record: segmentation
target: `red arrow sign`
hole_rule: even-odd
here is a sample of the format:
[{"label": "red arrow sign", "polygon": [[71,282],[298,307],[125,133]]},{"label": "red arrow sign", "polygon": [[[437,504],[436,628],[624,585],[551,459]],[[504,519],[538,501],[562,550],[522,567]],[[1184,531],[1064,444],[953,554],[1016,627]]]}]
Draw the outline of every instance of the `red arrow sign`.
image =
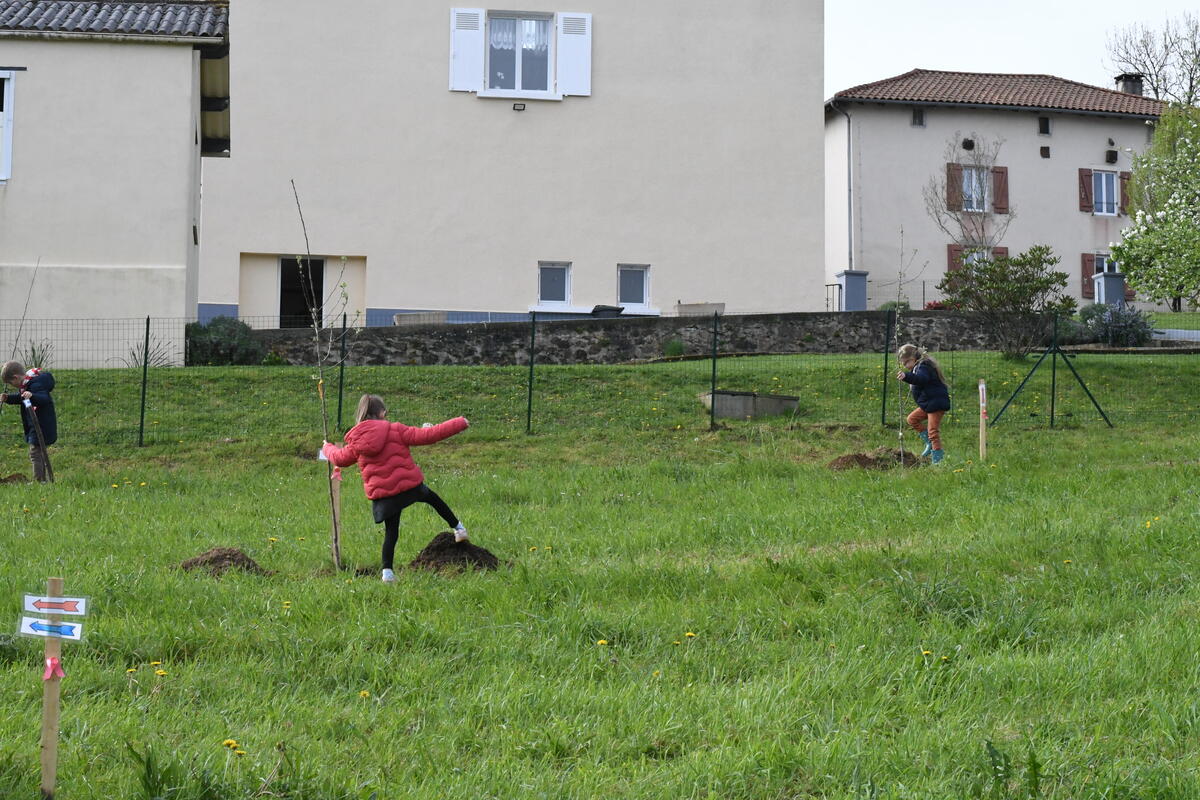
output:
[{"label": "red arrow sign", "polygon": [[39,599],[31,603],[37,610],[58,610],[66,612],[78,612],[79,601],[73,600],[50,601]]}]

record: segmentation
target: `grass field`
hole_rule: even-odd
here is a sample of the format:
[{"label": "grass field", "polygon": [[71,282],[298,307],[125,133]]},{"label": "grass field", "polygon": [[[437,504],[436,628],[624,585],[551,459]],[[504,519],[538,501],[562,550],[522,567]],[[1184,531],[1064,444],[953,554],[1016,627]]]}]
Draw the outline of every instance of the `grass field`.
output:
[{"label": "grass field", "polygon": [[1200,312],[1181,312],[1177,313],[1167,312],[1152,312],[1153,325],[1160,329],[1166,328],[1188,330],[1200,330]]},{"label": "grass field", "polygon": [[[998,361],[954,362],[957,412],[943,430],[949,462],[936,469],[830,472],[833,457],[897,443],[897,407],[881,427],[870,369],[834,365],[800,384],[779,361],[740,360],[721,381],[737,388],[803,388],[797,417],[730,423],[713,432],[694,398],[708,365],[560,369],[541,372],[534,436],[524,435],[524,373],[480,368],[359,368],[347,386],[384,393],[399,419],[417,424],[466,412],[470,431],[415,453],[429,480],[505,567],[494,573],[449,576],[403,571],[394,586],[375,578],[380,537],[353,469],[343,487],[344,560],[371,573],[330,570],[325,467],[313,459],[322,434],[309,370],[167,370],[151,408],[151,445],[133,448],[124,416],[109,412],[125,387],[101,372],[59,374],[61,433],[54,486],[4,485],[9,514],[0,587],[15,632],[23,593],[40,593],[51,574],[91,601],[84,642],[65,644],[58,798],[664,798],[1200,798],[1197,515],[1198,441],[1188,400],[1200,385],[1190,363],[1126,359],[1087,373],[1098,396],[1122,415],[1110,430],[1073,393],[1061,401],[1073,414],[1048,431],[1041,382],[991,432],[988,460],[977,458],[974,378],[988,363],[995,398],[1027,371]],[[0,798],[37,796],[42,641],[0,634]],[[238,547],[274,573],[266,578],[231,572],[220,580],[179,570],[179,563],[214,546]],[[442,526],[429,509],[406,511],[397,560],[408,561]],[[6,415],[2,473],[29,470],[13,414]]]}]

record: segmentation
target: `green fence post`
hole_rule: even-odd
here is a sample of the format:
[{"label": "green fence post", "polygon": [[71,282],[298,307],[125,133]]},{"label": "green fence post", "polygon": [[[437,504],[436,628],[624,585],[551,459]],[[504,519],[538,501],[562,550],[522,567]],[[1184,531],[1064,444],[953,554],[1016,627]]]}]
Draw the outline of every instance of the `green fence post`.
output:
[{"label": "green fence post", "polygon": [[716,430],[715,411],[717,400],[716,394],[717,388],[717,369],[718,353],[719,331],[719,313],[714,312],[713,319],[711,357],[710,410],[710,430]]},{"label": "green fence post", "polygon": [[536,328],[536,312],[530,311],[530,318],[529,372],[528,375],[527,398],[527,420],[526,433],[531,435],[532,429],[532,413],[534,382],[535,352]]},{"label": "green fence post", "polygon": [[144,446],[144,427],[147,393],[148,371],[148,357],[150,330],[150,316],[146,316],[145,326],[141,396],[140,416],[138,442],[139,447]]},{"label": "green fence post", "polygon": [[337,430],[340,434],[343,430],[342,426],[344,379],[344,374],[346,355],[346,349],[345,342],[347,322],[347,315],[344,311],[343,315],[341,336],[340,339],[339,374],[338,400],[337,409]]},{"label": "green fence post", "polygon": [[1052,335],[1051,350],[1053,354],[1052,359],[1052,375],[1050,406],[1050,427],[1054,429],[1055,423],[1056,399],[1056,368],[1058,352],[1059,352],[1057,335],[1058,321],[1057,313],[1052,313]]},{"label": "green fence post", "polygon": [[890,344],[893,337],[897,310],[891,309],[886,313],[885,336],[883,344],[883,350],[884,356],[881,395],[881,425],[887,426],[887,405]]}]

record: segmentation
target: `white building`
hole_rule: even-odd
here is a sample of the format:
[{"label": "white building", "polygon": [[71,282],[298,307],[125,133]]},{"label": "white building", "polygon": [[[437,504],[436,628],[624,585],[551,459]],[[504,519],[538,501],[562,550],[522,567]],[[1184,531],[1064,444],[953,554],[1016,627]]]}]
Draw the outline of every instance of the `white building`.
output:
[{"label": "white building", "polygon": [[[931,187],[944,208],[961,221],[982,220],[997,237],[987,243],[995,255],[1019,253],[1036,244],[1047,244],[1061,259],[1058,269],[1069,274],[1068,292],[1086,303],[1093,299],[1093,274],[1115,268],[1108,251],[1128,224],[1126,186],[1132,155],[1145,148],[1164,103],[1143,96],[1136,76],[1122,76],[1126,92],[1094,87],[1051,76],[946,72],[917,69],[902,75],[841,91],[825,104],[826,148],[826,284],[837,284],[837,274],[847,270],[868,272],[867,308],[900,298],[916,309],[941,297],[934,286],[962,261],[963,246],[935,223],[927,211],[926,193]],[[979,159],[979,150],[998,145],[993,159]]]},{"label": "white building", "polygon": [[[230,8],[238,45],[230,79],[238,93],[231,158],[206,163],[198,310],[200,318],[232,314],[262,326],[303,322],[307,314],[297,257],[310,252],[326,322],[359,315],[370,325],[391,324],[396,313],[420,311],[453,321],[527,318],[529,312],[588,313],[597,305],[622,306],[627,314],[675,313],[677,303],[724,303],[726,311],[815,310],[823,307],[823,170],[820,144],[823,26],[822,0],[747,3],[596,0],[579,12],[533,0],[516,11],[374,0],[343,6],[320,0],[252,0]],[[293,191],[294,180],[307,230],[306,244]]]}]

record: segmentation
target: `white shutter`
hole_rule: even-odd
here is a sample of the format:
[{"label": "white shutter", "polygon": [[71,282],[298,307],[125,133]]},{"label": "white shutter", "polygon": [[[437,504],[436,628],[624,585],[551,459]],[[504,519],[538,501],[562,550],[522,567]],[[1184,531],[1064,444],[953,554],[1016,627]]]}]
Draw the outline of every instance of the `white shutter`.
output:
[{"label": "white shutter", "polygon": [[450,14],[451,36],[449,88],[453,91],[478,91],[483,88],[484,70],[484,53],[486,18],[484,8],[452,8]]},{"label": "white shutter", "polygon": [[578,13],[560,12],[557,16],[558,25],[557,38],[557,90],[560,95],[591,95],[591,67],[592,15],[588,13]]},{"label": "white shutter", "polygon": [[8,180],[11,175],[12,137],[12,130],[13,112],[12,108],[13,94],[13,71],[0,72],[0,93],[3,101],[0,105],[3,109],[0,113],[0,181]]}]

